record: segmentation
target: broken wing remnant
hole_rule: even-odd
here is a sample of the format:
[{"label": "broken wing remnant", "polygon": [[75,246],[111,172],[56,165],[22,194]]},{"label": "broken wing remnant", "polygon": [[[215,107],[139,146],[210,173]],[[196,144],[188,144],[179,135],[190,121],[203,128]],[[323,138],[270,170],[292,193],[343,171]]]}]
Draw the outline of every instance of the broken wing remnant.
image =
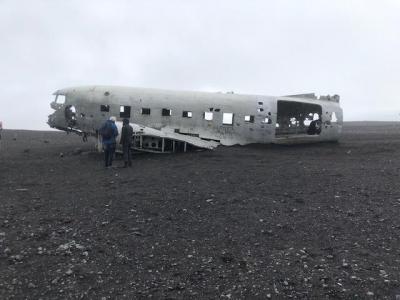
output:
[{"label": "broken wing remnant", "polygon": [[[117,116],[117,126],[121,127],[122,118],[128,118],[134,130],[134,149],[152,152],[167,152],[186,151],[188,147],[212,149],[221,144],[228,146],[236,144],[243,145],[253,143],[277,143],[282,144],[303,143],[338,140],[342,129],[343,114],[339,104],[339,96],[322,96],[318,98],[313,94],[302,94],[279,97],[269,96],[177,91],[109,86],[90,86],[86,87],[75,87],[58,90],[54,94],[57,98],[50,104],[54,111],[47,120],[50,127],[87,136],[98,136],[98,128],[111,116]],[[311,130],[317,123],[321,130]]]},{"label": "broken wing remnant", "polygon": [[[185,135],[180,134],[173,132],[168,132],[132,123],[129,124],[133,127],[134,133],[134,147],[138,150],[147,149],[148,152],[160,152],[159,149],[162,152],[175,152],[179,146],[187,147],[187,144],[191,145],[195,147],[207,149],[212,149],[218,146],[220,143],[213,141],[208,141],[200,139],[196,137]],[[117,127],[120,133],[122,130],[122,122],[116,122]]]}]

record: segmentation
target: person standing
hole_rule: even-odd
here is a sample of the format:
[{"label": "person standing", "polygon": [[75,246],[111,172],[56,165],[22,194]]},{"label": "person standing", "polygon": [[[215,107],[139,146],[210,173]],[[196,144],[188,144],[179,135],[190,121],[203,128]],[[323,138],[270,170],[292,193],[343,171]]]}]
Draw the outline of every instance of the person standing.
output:
[{"label": "person standing", "polygon": [[132,165],[131,158],[131,149],[132,143],[133,129],[131,125],[129,123],[129,119],[125,118],[124,120],[123,118],[123,126],[121,132],[121,137],[120,144],[122,145],[123,151],[124,167],[130,166]]},{"label": "person standing", "polygon": [[100,129],[99,132],[102,137],[103,148],[104,150],[105,167],[107,167],[107,168],[112,166],[113,159],[116,147],[116,138],[118,135],[118,130],[115,123],[116,119],[113,115],[109,120],[106,121]]},{"label": "person standing", "polygon": [[310,135],[319,135],[321,132],[322,124],[320,119],[312,120],[307,130],[307,134]]}]

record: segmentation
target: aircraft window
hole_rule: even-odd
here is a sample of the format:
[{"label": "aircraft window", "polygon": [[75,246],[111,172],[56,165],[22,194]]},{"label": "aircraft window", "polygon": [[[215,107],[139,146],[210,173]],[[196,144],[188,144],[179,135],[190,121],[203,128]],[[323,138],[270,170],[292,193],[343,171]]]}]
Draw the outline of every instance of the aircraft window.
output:
[{"label": "aircraft window", "polygon": [[233,125],[233,113],[223,113],[223,122],[221,122],[225,125]]},{"label": "aircraft window", "polygon": [[217,108],[213,111],[218,112],[220,112],[220,110],[221,109]]},{"label": "aircraft window", "polygon": [[71,105],[67,105],[65,109],[65,118],[67,122],[69,127],[71,127],[75,125],[76,123],[76,109],[75,107]]},{"label": "aircraft window", "polygon": [[171,116],[172,115],[172,111],[169,109],[167,109],[163,108],[162,111],[162,116]]},{"label": "aircraft window", "polygon": [[130,106],[120,106],[120,117],[123,118],[130,118],[131,108]]},{"label": "aircraft window", "polygon": [[263,124],[272,124],[272,119],[268,117],[265,117],[262,121]]},{"label": "aircraft window", "polygon": [[254,116],[252,115],[246,115],[244,119],[245,119],[245,123],[246,122],[254,123]]},{"label": "aircraft window", "polygon": [[144,115],[150,115],[150,111],[151,112],[150,108],[142,108],[141,110],[141,114]]},{"label": "aircraft window", "polygon": [[191,111],[183,111],[182,113],[182,117],[191,118],[192,118],[193,114]]},{"label": "aircraft window", "polygon": [[104,94],[105,96],[109,96],[110,94],[109,90],[108,92],[107,90]]},{"label": "aircraft window", "polygon": [[204,115],[204,119],[208,121],[212,121],[213,119],[213,113],[211,112],[205,112]]},{"label": "aircraft window", "polygon": [[103,112],[109,112],[110,106],[108,105],[101,105],[100,107],[100,111]]},{"label": "aircraft window", "polygon": [[336,116],[336,113],[334,112],[332,112],[331,118],[331,122],[336,123],[338,120]]},{"label": "aircraft window", "polygon": [[258,102],[258,105],[263,105],[263,102]]},{"label": "aircraft window", "polygon": [[65,95],[57,95],[55,101],[56,103],[60,104],[64,104],[65,102]]}]

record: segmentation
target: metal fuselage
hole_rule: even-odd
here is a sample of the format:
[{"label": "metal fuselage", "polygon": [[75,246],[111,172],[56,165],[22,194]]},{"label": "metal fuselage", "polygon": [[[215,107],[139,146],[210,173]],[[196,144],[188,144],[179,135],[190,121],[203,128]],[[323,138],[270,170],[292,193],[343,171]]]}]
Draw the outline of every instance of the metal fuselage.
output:
[{"label": "metal fuselage", "polygon": [[[342,110],[337,96],[333,97],[315,98],[312,94],[293,96],[275,97],[271,96],[177,91],[109,86],[91,86],[61,89],[55,92],[56,98],[50,105],[55,111],[49,117],[48,124],[52,127],[57,129],[95,136],[103,123],[111,116],[116,116],[118,123],[125,117],[130,119],[130,123],[146,134],[154,137],[166,135],[172,139],[184,141],[190,137],[189,144],[195,138],[201,141],[210,141],[227,146],[237,144],[242,145],[252,143],[303,143],[323,141],[338,141],[341,132],[343,120]],[[321,130],[318,134],[311,134],[307,132],[311,122],[319,118]]]}]

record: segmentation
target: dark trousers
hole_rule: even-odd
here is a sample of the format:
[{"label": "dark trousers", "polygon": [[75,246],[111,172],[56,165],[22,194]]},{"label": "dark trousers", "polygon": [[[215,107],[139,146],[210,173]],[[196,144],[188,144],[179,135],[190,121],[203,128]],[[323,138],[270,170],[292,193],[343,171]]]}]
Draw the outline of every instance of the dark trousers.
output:
[{"label": "dark trousers", "polygon": [[108,166],[112,166],[112,163],[115,151],[116,145],[117,144],[105,144],[104,146],[105,162],[105,166],[108,167]]},{"label": "dark trousers", "polygon": [[124,144],[123,147],[123,157],[125,165],[129,165],[129,167],[132,163],[131,162],[131,144]]}]

